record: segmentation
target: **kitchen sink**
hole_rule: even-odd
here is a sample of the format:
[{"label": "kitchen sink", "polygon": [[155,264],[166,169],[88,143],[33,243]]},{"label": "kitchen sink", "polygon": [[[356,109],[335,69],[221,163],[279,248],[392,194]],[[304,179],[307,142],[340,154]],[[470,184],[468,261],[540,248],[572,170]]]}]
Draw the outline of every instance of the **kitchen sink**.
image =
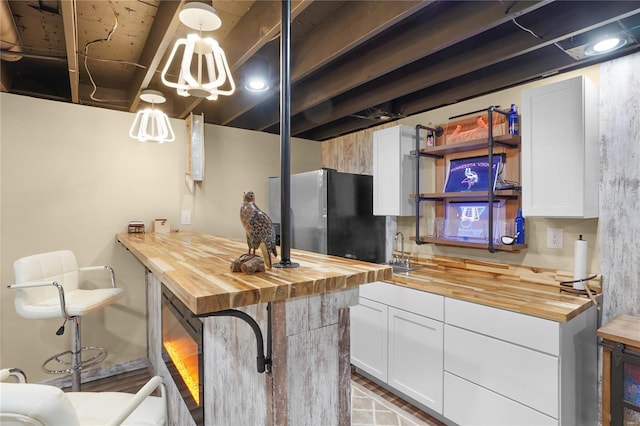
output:
[{"label": "kitchen sink", "polygon": [[385,265],[391,266],[393,271],[393,273],[402,273],[416,270],[420,269],[420,267],[404,263],[405,262],[401,263],[387,262],[389,263],[385,263]]}]

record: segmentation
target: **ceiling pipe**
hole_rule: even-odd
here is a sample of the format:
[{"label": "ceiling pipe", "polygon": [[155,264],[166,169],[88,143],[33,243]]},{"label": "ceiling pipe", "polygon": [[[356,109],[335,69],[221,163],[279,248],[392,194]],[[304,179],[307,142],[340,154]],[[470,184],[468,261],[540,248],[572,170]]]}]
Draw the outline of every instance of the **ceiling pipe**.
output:
[{"label": "ceiling pipe", "polygon": [[0,55],[0,59],[13,62],[22,59],[22,55],[11,54],[6,52],[22,52],[18,31],[7,0],[0,0],[0,45],[2,53]]}]

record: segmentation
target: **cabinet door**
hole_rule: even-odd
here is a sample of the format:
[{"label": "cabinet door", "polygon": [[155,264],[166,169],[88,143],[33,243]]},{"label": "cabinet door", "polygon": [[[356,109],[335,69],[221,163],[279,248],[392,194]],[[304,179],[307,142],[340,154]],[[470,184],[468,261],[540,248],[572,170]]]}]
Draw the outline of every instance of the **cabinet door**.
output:
[{"label": "cabinet door", "polygon": [[350,329],[351,363],[376,378],[384,382],[387,382],[387,317],[388,307],[383,304],[360,297],[359,304],[350,308]]},{"label": "cabinet door", "polygon": [[442,414],[443,378],[443,323],[404,311],[389,307],[389,361],[388,384],[399,391],[437,412]]},{"label": "cabinet door", "polygon": [[573,78],[555,83],[523,90],[521,111],[522,117],[522,207],[524,216],[582,218],[598,217],[599,146],[598,123],[598,107],[597,90],[593,84],[583,76]]},{"label": "cabinet door", "polygon": [[373,139],[373,215],[402,216],[410,216],[415,214],[415,205],[410,199],[410,194],[415,193],[415,158],[409,154],[415,147],[415,129],[408,126],[396,126],[374,132]]}]

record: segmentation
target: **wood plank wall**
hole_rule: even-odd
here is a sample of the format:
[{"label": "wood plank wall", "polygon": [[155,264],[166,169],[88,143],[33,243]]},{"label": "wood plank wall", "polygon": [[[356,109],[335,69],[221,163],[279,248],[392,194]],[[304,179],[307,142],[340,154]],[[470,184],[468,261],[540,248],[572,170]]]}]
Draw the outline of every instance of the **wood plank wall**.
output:
[{"label": "wood plank wall", "polygon": [[381,129],[398,125],[397,120],[342,136],[323,142],[321,150],[321,167],[334,169],[340,172],[373,175],[372,165],[373,161],[373,132]]},{"label": "wood plank wall", "polygon": [[[340,172],[370,175],[373,175],[373,132],[382,129],[399,125],[396,120],[353,133],[322,142],[321,155],[321,167],[326,168],[334,169]],[[391,260],[394,247],[394,235],[398,229],[396,217],[387,216],[386,227],[386,240],[385,259]]]},{"label": "wood plank wall", "polygon": [[631,55],[603,63],[600,68],[600,101],[601,169],[592,171],[600,174],[600,213],[599,222],[600,264],[603,277],[604,306],[602,324],[621,314],[640,315],[640,232],[640,180],[638,172],[640,167],[640,76],[637,71],[640,67],[640,53]]}]

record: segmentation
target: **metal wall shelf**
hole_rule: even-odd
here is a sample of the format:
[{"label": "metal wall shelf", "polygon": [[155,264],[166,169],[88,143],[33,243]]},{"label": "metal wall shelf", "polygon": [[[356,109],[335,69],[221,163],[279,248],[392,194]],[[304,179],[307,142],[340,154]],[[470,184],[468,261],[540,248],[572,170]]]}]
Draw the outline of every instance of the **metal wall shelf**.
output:
[{"label": "metal wall shelf", "polygon": [[[430,157],[438,159],[445,159],[448,155],[477,150],[487,150],[488,163],[493,164],[494,146],[502,146],[508,149],[519,149],[521,139],[519,135],[506,134],[494,136],[494,129],[493,114],[500,114],[508,117],[510,111],[504,111],[490,105],[486,110],[488,115],[488,136],[484,138],[424,148],[420,148],[420,133],[422,129],[442,136],[442,128],[434,128],[416,124],[416,146],[412,154],[415,158],[416,164],[416,193],[411,196],[415,199],[416,236],[410,238],[418,244],[426,243],[439,245],[487,249],[492,253],[496,251],[518,252],[528,246],[524,244],[510,245],[496,244],[491,237],[485,242],[462,241],[457,239],[447,238],[437,238],[422,236],[420,230],[420,213],[421,203],[425,201],[443,202],[452,201],[486,201],[488,205],[492,206],[495,200],[520,200],[520,191],[514,189],[500,190],[493,190],[494,174],[493,169],[489,166],[489,186],[486,191],[476,191],[448,193],[420,193],[421,168],[419,163],[423,157]],[[494,215],[493,208],[487,209],[488,217],[488,235],[494,235]]]}]

